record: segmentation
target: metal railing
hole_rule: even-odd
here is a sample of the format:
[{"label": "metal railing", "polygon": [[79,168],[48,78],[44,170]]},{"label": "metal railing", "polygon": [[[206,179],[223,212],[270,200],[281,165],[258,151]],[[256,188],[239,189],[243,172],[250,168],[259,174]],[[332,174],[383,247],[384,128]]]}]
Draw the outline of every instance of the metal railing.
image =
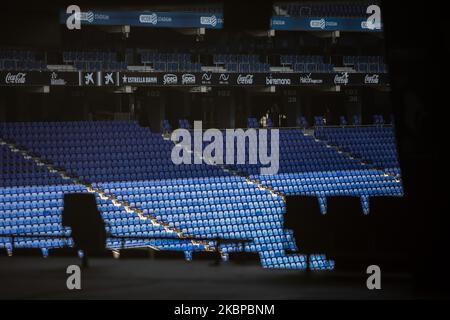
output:
[{"label": "metal railing", "polygon": [[[176,237],[154,236],[137,236],[133,235],[125,236],[120,236],[107,233],[106,239],[120,239],[121,244],[120,249],[126,249],[126,240],[169,240],[192,241],[215,242],[215,250],[213,251],[219,252],[220,245],[225,244],[233,244],[233,243],[242,245],[253,241],[249,239],[239,238],[232,238],[210,237],[186,237],[182,238]],[[52,235],[38,234],[0,234],[0,238],[7,238],[11,239],[11,247],[14,248],[18,238],[26,238],[30,239],[34,238],[53,239],[70,239],[73,237],[66,235],[58,235],[50,234]],[[145,246],[151,246],[149,245],[142,245]]]}]

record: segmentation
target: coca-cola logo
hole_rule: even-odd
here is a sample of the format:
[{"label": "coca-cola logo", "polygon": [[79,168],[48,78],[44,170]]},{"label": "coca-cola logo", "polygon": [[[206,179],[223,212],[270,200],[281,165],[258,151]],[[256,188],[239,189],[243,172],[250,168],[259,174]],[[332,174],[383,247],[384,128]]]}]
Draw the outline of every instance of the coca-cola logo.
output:
[{"label": "coca-cola logo", "polygon": [[163,77],[163,83],[164,85],[177,84],[178,80],[177,76],[174,74],[165,74]]},{"label": "coca-cola logo", "polygon": [[349,76],[347,72],[344,72],[340,74],[336,74],[334,78],[334,83],[337,85],[347,85],[349,81]]},{"label": "coca-cola logo", "polygon": [[26,82],[26,73],[15,73],[17,74],[8,73],[5,78],[5,83],[8,84],[25,84]]},{"label": "coca-cola logo", "polygon": [[299,80],[301,84],[321,84],[323,83],[323,79],[313,79],[311,73],[305,75],[304,76],[300,76]]},{"label": "coca-cola logo", "polygon": [[237,84],[250,85],[254,84],[253,83],[253,76],[252,74],[248,74],[244,76],[244,75],[239,74],[238,78],[237,79]]},{"label": "coca-cola logo", "polygon": [[378,74],[374,74],[372,75],[366,74],[364,79],[364,83],[367,84],[379,84],[379,76]]},{"label": "coca-cola logo", "polygon": [[182,77],[182,84],[195,84],[196,80],[195,75],[191,74],[183,74]]}]

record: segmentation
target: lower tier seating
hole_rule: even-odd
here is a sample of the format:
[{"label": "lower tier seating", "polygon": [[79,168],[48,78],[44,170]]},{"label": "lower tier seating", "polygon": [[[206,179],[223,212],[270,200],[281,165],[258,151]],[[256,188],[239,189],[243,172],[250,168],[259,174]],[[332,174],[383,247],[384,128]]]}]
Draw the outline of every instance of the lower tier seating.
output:
[{"label": "lower tier seating", "polygon": [[[291,230],[282,229],[285,205],[282,194],[305,194],[318,196],[321,200],[322,210],[326,211],[326,197],[332,195],[357,195],[361,197],[367,213],[369,197],[375,195],[402,195],[401,183],[379,170],[365,166],[297,129],[280,130],[280,171],[274,175],[260,175],[260,165],[246,164],[233,166],[226,172],[222,167],[208,164],[176,165],[170,160],[174,144],[160,135],[129,121],[104,122],[79,122],[4,123],[0,124],[0,137],[10,144],[2,144],[2,166],[2,172],[8,172],[9,182],[1,184],[0,229],[1,234],[16,234],[14,247],[34,247],[47,249],[73,245],[66,238],[19,238],[22,234],[69,235],[70,231],[60,226],[64,192],[86,191],[87,184],[104,191],[107,197],[97,195],[97,203],[110,233],[117,236],[169,237],[173,239],[124,240],[127,247],[150,246],[164,250],[181,250],[187,252],[202,250],[215,245],[213,241],[193,241],[177,237],[181,234],[193,238],[249,239],[249,243],[222,244],[220,248],[225,258],[228,253],[239,251],[258,252],[262,266],[272,268],[305,268],[306,255],[286,253],[297,249]],[[12,143],[21,149],[81,180],[81,184],[65,179],[11,149]],[[313,269],[331,269],[335,264],[320,253],[310,258]],[[14,249],[9,237],[0,237],[0,246]],[[120,240],[110,238],[107,246],[116,248],[123,244]],[[26,170],[19,163],[30,161]],[[29,176],[29,172],[40,172],[38,177]],[[119,205],[113,203],[111,199],[117,199]],[[139,217],[138,212],[143,212],[144,218]],[[126,211],[125,204],[131,209]]]}]

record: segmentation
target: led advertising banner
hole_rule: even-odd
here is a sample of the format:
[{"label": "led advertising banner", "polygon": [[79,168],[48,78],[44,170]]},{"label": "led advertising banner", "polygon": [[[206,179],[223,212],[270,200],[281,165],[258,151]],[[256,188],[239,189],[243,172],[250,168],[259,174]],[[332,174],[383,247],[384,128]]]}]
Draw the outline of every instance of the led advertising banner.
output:
[{"label": "led advertising banner", "polygon": [[[65,25],[67,21],[79,21],[81,25],[126,25],[138,27],[149,27],[156,28],[160,27],[171,28],[194,28],[221,29],[224,25],[224,18],[222,13],[175,12],[137,11],[108,11],[89,10],[70,14],[63,11],[60,12],[60,23]],[[351,31],[380,32],[384,30],[381,22],[370,27],[367,22],[367,17],[306,17],[284,16],[273,16],[270,23],[273,30],[325,31]]]},{"label": "led advertising banner", "polygon": [[76,19],[83,25],[125,25],[141,27],[192,28],[200,28],[219,29],[223,28],[223,14],[215,14],[191,12],[165,12],[143,11],[104,11],[91,10],[69,14],[64,11],[60,11],[60,23],[64,24],[72,18]]},{"label": "led advertising banner", "polygon": [[242,87],[257,86],[331,86],[335,85],[344,86],[356,86],[363,85],[368,86],[389,85],[388,75],[384,73],[351,73],[347,72],[329,73],[241,73],[181,72],[110,72],[106,71],[100,72],[63,72],[11,71],[7,72],[3,71],[0,75],[0,85],[5,86],[76,86],[95,87],[102,86],[106,87],[127,86],[156,86],[160,87],[177,86],[238,86]]}]

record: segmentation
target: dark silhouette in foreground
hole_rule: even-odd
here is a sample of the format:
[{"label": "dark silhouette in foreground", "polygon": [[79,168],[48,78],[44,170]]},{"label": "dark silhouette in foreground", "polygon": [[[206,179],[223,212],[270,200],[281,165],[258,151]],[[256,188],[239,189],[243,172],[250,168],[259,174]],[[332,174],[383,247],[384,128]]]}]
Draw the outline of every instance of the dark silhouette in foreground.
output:
[{"label": "dark silhouette in foreground", "polygon": [[64,208],[62,218],[62,225],[66,227],[70,227],[72,231],[71,235],[73,239],[75,248],[83,251],[82,264],[83,267],[88,267],[88,256],[96,256],[104,254],[106,250],[106,237],[105,224],[98,209],[94,195],[86,193],[72,193],[64,195]]}]

